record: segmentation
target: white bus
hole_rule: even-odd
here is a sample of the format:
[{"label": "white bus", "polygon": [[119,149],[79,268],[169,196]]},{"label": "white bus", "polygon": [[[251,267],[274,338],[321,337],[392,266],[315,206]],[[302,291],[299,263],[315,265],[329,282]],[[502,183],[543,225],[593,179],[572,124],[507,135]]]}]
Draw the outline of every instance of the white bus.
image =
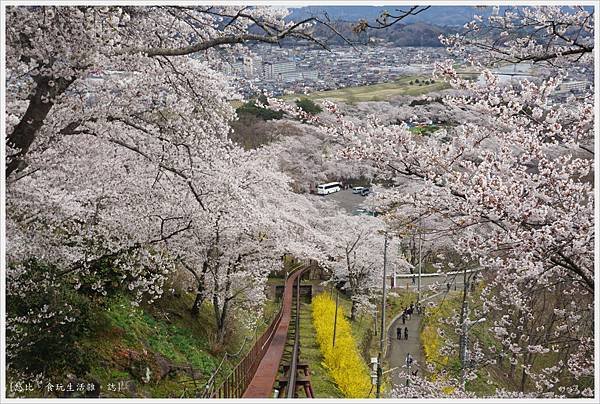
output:
[{"label": "white bus", "polygon": [[317,194],[321,195],[325,195],[336,192],[340,191],[342,187],[342,184],[338,182],[330,182],[332,183],[322,184],[317,186]]}]

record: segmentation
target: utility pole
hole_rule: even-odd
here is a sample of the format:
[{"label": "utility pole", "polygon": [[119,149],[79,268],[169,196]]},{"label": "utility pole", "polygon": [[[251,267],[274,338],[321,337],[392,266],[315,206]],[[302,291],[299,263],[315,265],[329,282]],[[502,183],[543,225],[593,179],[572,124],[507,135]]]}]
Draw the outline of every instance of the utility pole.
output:
[{"label": "utility pole", "polygon": [[376,337],[378,333],[377,328],[378,318],[377,309],[375,309],[374,314],[374,334]]},{"label": "utility pole", "polygon": [[421,284],[422,264],[422,242],[423,240],[422,235],[422,231],[420,228],[419,237],[419,258],[418,279],[417,287],[418,291],[418,297],[417,302],[421,302]]},{"label": "utility pole", "polygon": [[467,300],[468,294],[467,269],[465,265],[463,273],[463,299],[462,303],[460,319],[461,323],[461,333],[459,342],[461,370],[461,386],[464,391],[465,379],[465,375],[467,343],[467,334],[468,330],[467,328],[468,302]]},{"label": "utility pole", "polygon": [[333,340],[333,347],[335,347],[336,332],[337,324],[338,311],[339,297],[339,291],[336,287],[336,298],[335,303],[336,301],[335,312],[334,321]]},{"label": "utility pole", "polygon": [[460,377],[461,383],[461,387],[464,391],[465,381],[465,369],[466,365],[467,345],[467,322],[465,317],[467,309],[467,304],[464,300],[461,311],[461,318],[463,318],[461,326],[461,333],[459,345],[460,347],[460,354],[461,372]]},{"label": "utility pole", "polygon": [[377,371],[377,376],[376,397],[380,398],[381,387],[382,377],[382,355],[384,347],[384,342],[386,338],[385,327],[385,320],[386,298],[386,276],[387,254],[387,247],[388,243],[387,236],[387,231],[384,234],[384,258],[383,267],[382,298],[382,308],[381,321],[380,340],[380,344],[378,356]]}]

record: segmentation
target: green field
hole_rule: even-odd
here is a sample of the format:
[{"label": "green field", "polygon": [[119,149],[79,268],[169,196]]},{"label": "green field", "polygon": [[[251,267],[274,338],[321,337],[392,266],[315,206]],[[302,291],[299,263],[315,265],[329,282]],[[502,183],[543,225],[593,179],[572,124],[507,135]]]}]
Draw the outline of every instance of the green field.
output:
[{"label": "green field", "polygon": [[[425,76],[407,76],[391,82],[362,86],[350,87],[327,91],[315,92],[307,95],[306,97],[315,100],[328,99],[339,102],[352,103],[370,101],[386,101],[393,97],[401,95],[409,95],[414,96],[424,94],[449,88],[448,84],[440,81],[430,84],[426,84],[420,85],[414,82],[417,78],[420,82],[431,79]],[[300,95],[293,94],[282,97],[285,99],[296,99]],[[409,84],[412,80],[414,84]]]}]

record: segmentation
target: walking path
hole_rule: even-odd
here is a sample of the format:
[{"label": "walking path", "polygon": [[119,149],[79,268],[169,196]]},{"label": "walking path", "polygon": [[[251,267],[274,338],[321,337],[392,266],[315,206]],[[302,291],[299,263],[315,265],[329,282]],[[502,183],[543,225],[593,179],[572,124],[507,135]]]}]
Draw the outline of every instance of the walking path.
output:
[{"label": "walking path", "polygon": [[[391,376],[392,389],[400,389],[406,385],[406,379],[408,370],[406,364],[406,358],[409,352],[413,359],[412,365],[410,371],[413,373],[418,370],[417,376],[422,376],[425,369],[425,359],[420,340],[420,332],[423,315],[418,315],[415,310],[409,321],[408,319],[404,325],[400,316],[393,320],[388,330],[388,344],[386,354],[386,358]],[[463,283],[461,277],[454,277],[443,281],[450,283],[450,290],[455,290],[462,287]],[[422,305],[425,306],[429,300],[438,301],[445,296],[447,289],[421,300]],[[402,327],[402,340],[397,339],[396,332],[398,327]],[[404,328],[408,327],[408,340],[404,340]],[[411,282],[408,286],[412,287]]]},{"label": "walking path", "polygon": [[[406,366],[406,358],[409,352],[413,359],[413,363],[410,369],[413,374],[418,369],[418,375],[422,375],[424,363],[424,356],[421,347],[419,335],[422,319],[422,315],[419,315],[415,312],[405,324],[402,323],[402,318],[398,317],[391,325],[388,331],[388,344],[387,356],[391,377],[392,388],[396,389],[406,385],[406,378],[408,370]],[[402,339],[398,340],[396,336],[396,328],[402,328]],[[408,327],[408,340],[404,339],[404,328]]]}]

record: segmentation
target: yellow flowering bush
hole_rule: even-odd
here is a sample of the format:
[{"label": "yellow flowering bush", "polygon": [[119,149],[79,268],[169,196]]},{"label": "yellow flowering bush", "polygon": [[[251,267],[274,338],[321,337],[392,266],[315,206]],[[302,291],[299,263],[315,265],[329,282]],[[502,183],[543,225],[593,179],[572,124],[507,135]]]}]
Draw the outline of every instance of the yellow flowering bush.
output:
[{"label": "yellow flowering bush", "polygon": [[348,321],[344,316],[342,307],[338,307],[338,311],[335,346],[332,345],[335,313],[335,301],[326,294],[320,294],[314,298],[312,303],[313,309],[312,314],[318,343],[324,358],[324,364],[340,390],[348,398],[366,398],[371,390],[371,381],[368,367],[361,358]]},{"label": "yellow flowering bush", "polygon": [[[462,302],[460,296],[451,296],[436,306],[427,309],[420,337],[427,363],[434,365],[435,371],[428,376],[432,380],[443,382],[448,380],[448,376],[452,376],[456,377],[460,368],[460,363],[458,357],[444,355],[441,348],[445,344],[447,340],[458,340],[458,336],[455,332],[452,326],[446,324],[443,320],[452,317],[460,308]],[[451,386],[447,386],[442,390],[444,394],[451,395],[456,390]],[[445,375],[441,372],[442,370],[451,371]]]},{"label": "yellow flowering bush", "polygon": [[442,343],[442,341],[437,328],[434,326],[428,325],[423,328],[421,335],[421,341],[422,343],[426,361],[428,363],[433,363],[438,369],[447,365],[448,361],[448,357],[441,355],[440,350]]}]

